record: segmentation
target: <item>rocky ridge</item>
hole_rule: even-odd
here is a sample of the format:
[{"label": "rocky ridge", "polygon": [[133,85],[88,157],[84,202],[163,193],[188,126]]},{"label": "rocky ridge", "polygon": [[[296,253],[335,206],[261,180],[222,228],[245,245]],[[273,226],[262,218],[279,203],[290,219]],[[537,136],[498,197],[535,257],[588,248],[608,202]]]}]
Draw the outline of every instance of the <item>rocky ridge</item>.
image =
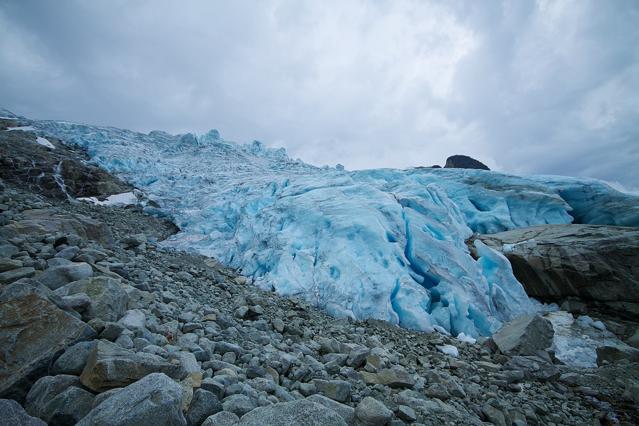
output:
[{"label": "rocky ridge", "polygon": [[338,320],[299,300],[285,298],[252,287],[245,277],[204,256],[162,249],[156,243],[175,231],[170,223],[144,215],[137,209],[76,203],[18,180],[0,186],[0,398],[7,415],[0,424],[174,424],[179,425],[328,424],[502,424],[636,424],[639,398],[639,365],[630,358],[605,362],[597,369],[572,369],[558,362],[537,330],[549,330],[544,319],[537,317],[506,326],[498,337],[470,344],[442,334],[418,333],[377,321]]}]

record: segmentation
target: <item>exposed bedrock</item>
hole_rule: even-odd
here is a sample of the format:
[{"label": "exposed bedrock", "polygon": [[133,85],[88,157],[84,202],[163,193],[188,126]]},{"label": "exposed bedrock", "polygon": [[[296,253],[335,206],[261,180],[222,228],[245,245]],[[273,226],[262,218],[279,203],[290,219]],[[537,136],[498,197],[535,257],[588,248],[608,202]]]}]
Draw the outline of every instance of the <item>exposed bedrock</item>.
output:
[{"label": "exposed bedrock", "polygon": [[515,275],[530,296],[543,300],[561,302],[569,298],[577,297],[587,301],[603,302],[610,307],[626,313],[639,314],[639,229],[626,227],[570,224],[572,225],[548,225],[517,229],[478,237],[487,245],[502,252],[511,262]]}]

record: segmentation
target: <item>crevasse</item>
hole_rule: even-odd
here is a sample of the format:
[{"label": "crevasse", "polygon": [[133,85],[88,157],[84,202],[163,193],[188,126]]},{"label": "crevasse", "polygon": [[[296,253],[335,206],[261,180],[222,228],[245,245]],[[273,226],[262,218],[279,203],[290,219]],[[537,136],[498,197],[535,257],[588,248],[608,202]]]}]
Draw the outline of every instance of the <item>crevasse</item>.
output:
[{"label": "crevasse", "polygon": [[381,319],[410,328],[428,331],[435,329],[469,336],[488,335],[517,314],[538,310],[538,304],[527,297],[505,257],[476,241],[477,260],[472,257],[466,242],[473,233],[491,233],[530,225],[578,222],[639,226],[639,210],[637,197],[621,193],[598,181],[549,176],[521,177],[480,170],[432,169],[345,171],[341,168],[319,168],[289,158],[283,149],[267,149],[259,142],[243,145],[223,140],[215,129],[200,137],[190,134],[175,136],[156,131],[146,134],[117,129],[51,121],[29,121],[38,133],[85,147],[94,162],[144,190],[161,208],[151,213],[172,216],[181,231],[163,244],[212,256],[252,278],[256,285],[286,295],[302,297],[337,316]]}]

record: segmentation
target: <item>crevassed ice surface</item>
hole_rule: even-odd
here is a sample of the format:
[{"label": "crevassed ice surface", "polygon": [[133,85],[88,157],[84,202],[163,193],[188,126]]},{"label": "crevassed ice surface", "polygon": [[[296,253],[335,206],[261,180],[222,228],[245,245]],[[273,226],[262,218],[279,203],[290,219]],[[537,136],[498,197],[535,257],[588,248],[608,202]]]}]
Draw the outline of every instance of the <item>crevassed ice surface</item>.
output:
[{"label": "crevassed ice surface", "polygon": [[223,140],[215,130],[198,137],[191,134],[175,136],[155,131],[147,135],[118,129],[49,121],[28,121],[41,134],[86,147],[94,162],[144,190],[160,207],[159,212],[171,216],[182,230],[164,244],[209,255],[253,278],[255,285],[287,295],[302,297],[338,316],[382,319],[406,327],[428,331],[442,328],[455,335],[488,335],[513,316],[538,309],[514,277],[508,259],[479,242],[475,242],[478,259],[473,258],[465,241],[475,232],[490,233],[531,225],[569,223],[576,217],[580,222],[639,226],[638,198],[623,194],[598,181],[545,176],[527,178],[479,170],[430,169],[345,171],[333,168],[319,168],[289,158],[283,149],[268,149],[258,142],[242,145]]}]

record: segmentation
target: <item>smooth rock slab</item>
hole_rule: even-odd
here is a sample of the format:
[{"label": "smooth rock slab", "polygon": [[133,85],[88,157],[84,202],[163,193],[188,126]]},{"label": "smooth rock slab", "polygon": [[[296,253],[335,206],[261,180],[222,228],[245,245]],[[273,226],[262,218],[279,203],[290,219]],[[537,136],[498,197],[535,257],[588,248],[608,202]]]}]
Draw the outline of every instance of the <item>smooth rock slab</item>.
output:
[{"label": "smooth rock slab", "polygon": [[177,379],[183,378],[184,374],[181,366],[166,362],[162,357],[146,353],[138,353],[125,349],[114,343],[104,340],[99,340],[87,359],[87,363],[80,377],[82,384],[93,391],[100,392],[113,388],[126,386],[142,378],[151,373],[161,372]]},{"label": "smooth rock slab", "polygon": [[186,420],[181,411],[182,401],[182,389],[178,384],[162,373],[152,373],[140,380],[122,389],[90,411],[78,424],[78,426],[156,426],[162,425],[171,426],[183,426],[187,424]]},{"label": "smooth rock slab", "polygon": [[271,406],[257,408],[241,418],[239,426],[290,426],[294,425],[299,426],[346,426],[346,423],[341,416],[332,410],[322,405],[306,400],[299,400],[288,402],[275,404]]},{"label": "smooth rock slab", "polygon": [[7,399],[0,399],[0,426],[47,426],[45,422],[40,419],[31,416],[24,410],[20,404],[13,400]]},{"label": "smooth rock slab", "polygon": [[0,366],[0,397],[9,397],[20,400],[25,396],[33,381],[44,374],[51,362],[61,351],[79,341],[89,339],[95,336],[94,330],[88,325],[62,310],[38,292],[37,288],[25,288],[18,295],[2,292],[0,296],[0,354],[0,358],[3,362]]}]

